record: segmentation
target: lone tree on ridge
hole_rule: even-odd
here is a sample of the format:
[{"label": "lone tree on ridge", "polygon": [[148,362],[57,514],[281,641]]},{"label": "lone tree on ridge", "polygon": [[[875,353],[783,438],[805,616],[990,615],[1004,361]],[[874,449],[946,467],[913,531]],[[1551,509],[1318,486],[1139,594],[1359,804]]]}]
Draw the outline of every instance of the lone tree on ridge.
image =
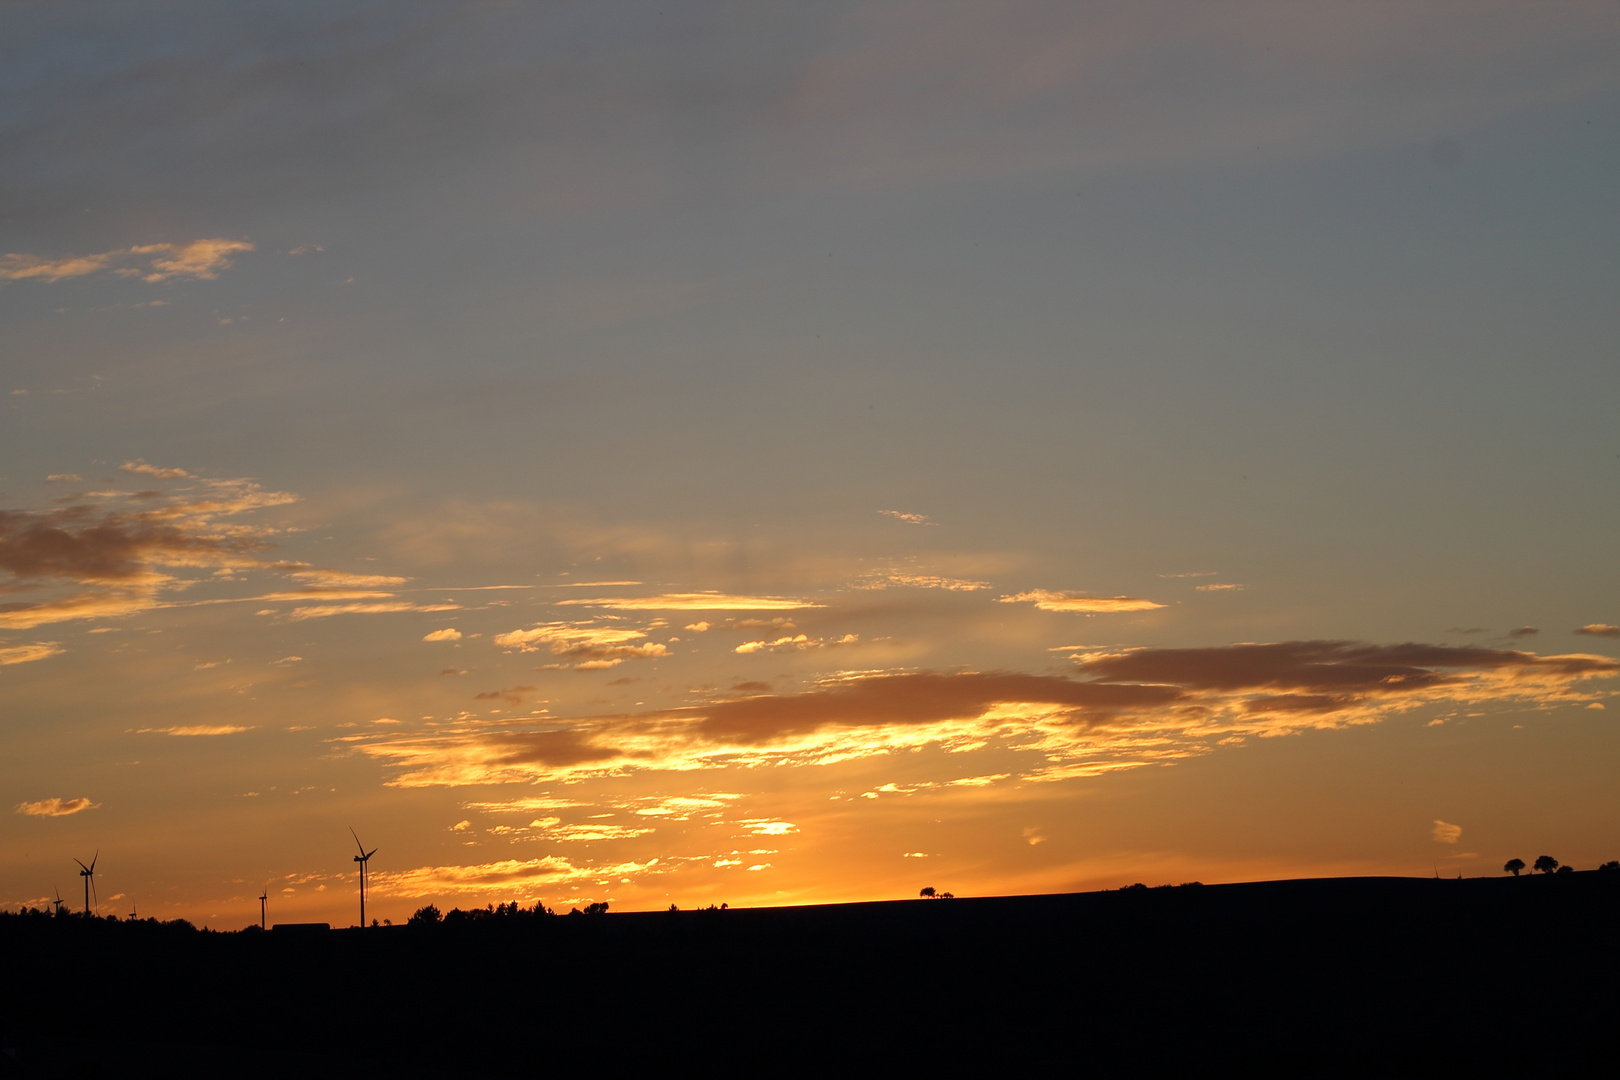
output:
[{"label": "lone tree on ridge", "polygon": [[1542,855],[1537,857],[1533,865],[1533,869],[1544,874],[1552,874],[1557,870],[1560,864],[1558,860],[1549,855]]},{"label": "lone tree on ridge", "polygon": [[1522,859],[1516,858],[1511,858],[1503,867],[1503,871],[1518,877],[1527,866]]}]

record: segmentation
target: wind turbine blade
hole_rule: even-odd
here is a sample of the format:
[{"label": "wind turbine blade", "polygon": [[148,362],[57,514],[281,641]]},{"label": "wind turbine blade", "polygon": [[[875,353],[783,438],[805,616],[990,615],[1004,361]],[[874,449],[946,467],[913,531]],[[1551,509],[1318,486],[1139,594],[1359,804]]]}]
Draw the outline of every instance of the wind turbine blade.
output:
[{"label": "wind turbine blade", "polygon": [[93,874],[90,878],[91,890],[95,906],[99,907],[99,897],[94,885]]},{"label": "wind turbine blade", "polygon": [[79,860],[75,858],[74,861],[79,865],[87,872],[91,869],[88,867]]},{"label": "wind turbine blade", "polygon": [[99,858],[99,851],[98,849],[93,857],[92,862],[89,868],[93,874],[95,865]]},{"label": "wind turbine blade", "polygon": [[351,825],[351,834],[354,838],[356,842],[358,850],[364,855],[364,850],[363,846],[358,839],[357,835]]},{"label": "wind turbine blade", "polygon": [[373,855],[374,855],[377,849],[372,849],[372,851],[365,853],[365,859],[368,860]]}]

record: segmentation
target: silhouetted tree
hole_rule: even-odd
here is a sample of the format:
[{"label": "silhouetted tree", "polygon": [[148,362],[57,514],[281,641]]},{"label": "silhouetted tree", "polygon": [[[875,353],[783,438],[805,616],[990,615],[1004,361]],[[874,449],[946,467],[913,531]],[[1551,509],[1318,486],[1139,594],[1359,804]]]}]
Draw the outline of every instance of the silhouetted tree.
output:
[{"label": "silhouetted tree", "polygon": [[1598,869],[1605,872],[1620,871],[1620,860],[1610,860],[1600,865]]},{"label": "silhouetted tree", "polygon": [[1533,865],[1533,869],[1544,874],[1551,874],[1555,872],[1560,865],[1558,860],[1549,855],[1542,855],[1537,857]]},{"label": "silhouetted tree", "polygon": [[1566,864],[1559,867],[1556,872],[1558,874],[1574,873],[1574,868],[1571,866]]},{"label": "silhouetted tree", "polygon": [[596,902],[586,905],[584,910],[584,914],[589,915],[599,915],[607,913],[609,907],[609,903],[605,902]]},{"label": "silhouetted tree", "polygon": [[919,891],[919,897],[924,898],[933,898],[936,894],[934,887],[925,887]]},{"label": "silhouetted tree", "polygon": [[429,904],[418,909],[408,920],[408,925],[431,925],[440,923],[443,917],[440,911],[435,905]]},{"label": "silhouetted tree", "polygon": [[1527,867],[1522,859],[1516,858],[1512,858],[1505,863],[1503,869],[1504,871],[1516,877]]}]

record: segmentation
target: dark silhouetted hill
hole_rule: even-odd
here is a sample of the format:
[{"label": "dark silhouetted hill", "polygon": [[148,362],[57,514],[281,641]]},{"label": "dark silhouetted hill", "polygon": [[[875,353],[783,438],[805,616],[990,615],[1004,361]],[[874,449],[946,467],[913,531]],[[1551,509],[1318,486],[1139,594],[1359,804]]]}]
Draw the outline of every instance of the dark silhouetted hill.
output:
[{"label": "dark silhouetted hill", "polygon": [[0,1023],[0,1076],[343,1075],[370,1069],[401,1076],[550,1075],[685,1068],[710,1074],[831,1075],[855,1072],[1122,1070],[1226,1064],[1254,1072],[1391,1074],[1422,1070],[1559,1071],[1609,1062],[1620,969],[1620,873],[1581,873],[1463,881],[1383,878],[1306,880],[1021,897],[925,899],[847,905],[567,916],[524,913],[361,930],[213,934],[178,926],[12,916],[0,918],[10,1002]]}]

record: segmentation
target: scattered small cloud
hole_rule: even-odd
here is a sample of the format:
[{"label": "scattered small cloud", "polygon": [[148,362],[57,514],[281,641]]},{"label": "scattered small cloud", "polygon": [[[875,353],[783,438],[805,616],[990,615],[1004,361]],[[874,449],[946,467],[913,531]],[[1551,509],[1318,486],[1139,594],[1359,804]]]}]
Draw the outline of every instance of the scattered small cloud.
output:
[{"label": "scattered small cloud", "polygon": [[164,243],[144,245],[87,255],[52,257],[17,253],[0,254],[0,279],[13,281],[32,280],[50,283],[110,271],[117,277],[134,278],[153,284],[182,279],[211,280],[233,265],[232,256],[254,250],[254,245],[246,241],[213,238],[192,241],[184,244]]},{"label": "scattered small cloud", "polygon": [[184,469],[176,467],[166,468],[149,464],[140,458],[133,461],[125,462],[119,466],[120,471],[150,476],[157,479],[189,479],[193,475]]},{"label": "scattered small cloud", "polygon": [[812,639],[802,633],[794,635],[785,635],[771,641],[761,640],[745,642],[735,647],[734,652],[745,655],[762,651],[774,651],[786,649],[801,650],[851,645],[859,644],[859,636],[851,632],[835,639],[818,638]]},{"label": "scattered small cloud", "polygon": [[669,655],[666,644],[647,641],[645,632],[628,628],[579,623],[554,622],[496,635],[492,641],[501,648],[523,652],[535,652],[544,647],[554,656],[571,662],[575,670],[597,670],[615,666],[625,660],[657,658]]},{"label": "scattered small cloud", "polygon": [[1223,583],[1212,583],[1195,586],[1195,590],[1201,592],[1213,592],[1240,591],[1244,590],[1245,586],[1241,584]]},{"label": "scattered small cloud", "polygon": [[1463,831],[1461,826],[1436,819],[1433,823],[1433,827],[1431,831],[1432,838],[1437,842],[1448,844],[1457,844]]},{"label": "scattered small cloud", "polygon": [[711,624],[705,620],[684,625],[684,629],[698,633],[702,633],[709,630]]},{"label": "scattered small cloud", "polygon": [[1620,626],[1602,623],[1590,623],[1571,631],[1575,634],[1587,636],[1610,638],[1620,637]]},{"label": "scattered small cloud", "polygon": [[1165,605],[1149,600],[1123,596],[1109,597],[1095,597],[1079,592],[1038,589],[997,598],[1000,603],[1032,602],[1038,610],[1058,612],[1105,613],[1119,613],[1160,609]]},{"label": "scattered small cloud", "polygon": [[1214,576],[1218,572],[1212,571],[1200,571],[1196,572],[1160,573],[1157,576],[1162,579],[1184,579]]},{"label": "scattered small cloud", "polygon": [[905,512],[897,510],[888,509],[879,511],[879,513],[909,524],[918,525],[937,525],[927,515]]},{"label": "scattered small cloud", "polygon": [[[57,474],[50,474],[46,477],[48,482],[82,482],[82,478],[79,474],[73,473],[61,473]],[[13,393],[26,393],[26,391],[13,391]]]},{"label": "scattered small cloud", "polygon": [[1022,832],[1023,839],[1030,845],[1037,845],[1043,842],[1046,838],[1042,835],[1039,827],[1031,826],[1023,829]]},{"label": "scattered small cloud", "polygon": [[87,810],[98,808],[100,804],[93,803],[86,797],[63,799],[54,797],[32,802],[24,802],[17,805],[14,812],[25,816],[52,817],[68,816]]},{"label": "scattered small cloud", "polygon": [[464,831],[470,828],[471,824],[470,820],[464,819],[449,827],[450,831]]},{"label": "scattered small cloud", "polygon": [[497,690],[481,692],[474,695],[474,700],[501,700],[513,706],[521,705],[522,701],[522,695],[535,692],[538,688],[534,686],[520,685]]},{"label": "scattered small cloud", "polygon": [[464,635],[457,629],[452,627],[433,631],[423,636],[422,641],[429,642],[460,641]]},{"label": "scattered small cloud", "polygon": [[1537,627],[1526,625],[1508,631],[1506,636],[1511,639],[1519,639],[1537,635],[1540,631]]}]

